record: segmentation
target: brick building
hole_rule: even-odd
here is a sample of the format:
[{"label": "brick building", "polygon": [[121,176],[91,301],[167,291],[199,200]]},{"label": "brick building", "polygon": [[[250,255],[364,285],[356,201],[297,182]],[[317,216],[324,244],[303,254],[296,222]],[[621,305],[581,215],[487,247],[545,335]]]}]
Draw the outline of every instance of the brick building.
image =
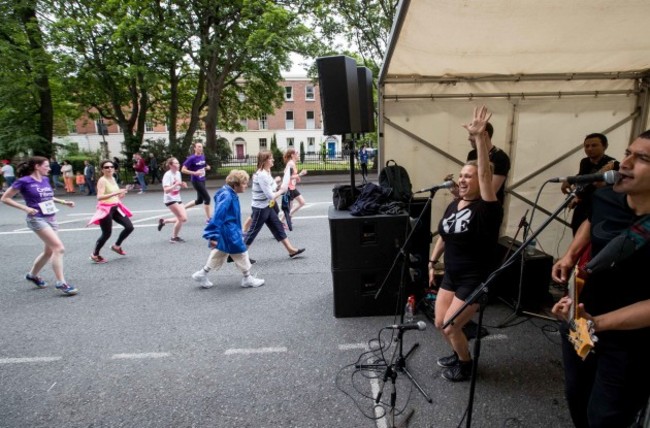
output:
[{"label": "brick building", "polygon": [[[321,143],[325,143],[328,153],[332,154],[342,151],[340,136],[327,136],[323,134],[321,101],[318,86],[305,76],[286,76],[284,81],[278,83],[284,88],[284,101],[281,107],[272,114],[253,119],[242,119],[243,131],[239,132],[216,131],[218,138],[224,138],[230,145],[233,155],[239,158],[257,154],[261,150],[270,149],[271,141],[275,135],[278,148],[283,151],[290,147],[299,149],[302,142],[307,153],[317,153],[320,149]],[[89,150],[99,150],[102,142],[106,140],[110,156],[121,157],[123,136],[117,124],[106,121],[81,118],[69,125],[69,135],[55,137],[54,142],[62,144],[77,143],[80,149]],[[144,139],[168,139],[167,125],[146,122]]]}]

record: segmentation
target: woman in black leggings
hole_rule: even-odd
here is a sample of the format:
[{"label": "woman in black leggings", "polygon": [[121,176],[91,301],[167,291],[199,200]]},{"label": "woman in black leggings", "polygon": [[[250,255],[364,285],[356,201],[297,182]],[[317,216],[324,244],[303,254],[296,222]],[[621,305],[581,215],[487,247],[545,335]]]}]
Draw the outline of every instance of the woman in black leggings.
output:
[{"label": "woman in black leggings", "polygon": [[129,191],[126,189],[121,189],[113,177],[114,166],[113,162],[109,160],[105,160],[100,163],[102,176],[97,183],[97,197],[98,201],[96,213],[88,224],[99,224],[102,233],[96,243],[95,248],[90,257],[91,261],[98,264],[108,262],[99,253],[112,234],[112,225],[113,221],[123,226],[123,229],[114,245],[110,249],[120,255],[126,255],[121,246],[122,242],[133,232],[134,228],[129,218],[133,214],[120,202]]}]

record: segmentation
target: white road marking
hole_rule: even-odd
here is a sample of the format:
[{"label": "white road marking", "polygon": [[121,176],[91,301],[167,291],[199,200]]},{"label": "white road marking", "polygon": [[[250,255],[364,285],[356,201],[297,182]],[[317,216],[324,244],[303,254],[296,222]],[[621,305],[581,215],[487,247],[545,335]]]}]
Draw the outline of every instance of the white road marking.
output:
[{"label": "white road marking", "polygon": [[62,359],[62,357],[32,357],[30,358],[26,357],[21,358],[4,358],[0,359],[0,364],[9,364],[24,363],[47,362],[57,361]]},{"label": "white road marking", "polygon": [[481,339],[490,341],[495,340],[507,340],[508,338],[508,336],[504,334],[490,334],[486,336]]},{"label": "white road marking", "polygon": [[51,392],[49,391],[55,386],[57,382],[54,382],[51,386],[47,391],[47,392]]},{"label": "white road marking", "polygon": [[369,350],[367,344],[363,343],[351,343],[349,344],[340,344],[338,345],[338,349],[343,351],[356,349]]},{"label": "white road marking", "polygon": [[280,353],[287,352],[287,347],[267,347],[265,348],[235,348],[229,349],[224,352],[225,355],[242,354],[248,355],[248,354],[271,353]]},{"label": "white road marking", "polygon": [[114,354],[110,359],[136,359],[157,358],[162,358],[170,356],[170,353],[163,352],[161,353],[130,353]]}]

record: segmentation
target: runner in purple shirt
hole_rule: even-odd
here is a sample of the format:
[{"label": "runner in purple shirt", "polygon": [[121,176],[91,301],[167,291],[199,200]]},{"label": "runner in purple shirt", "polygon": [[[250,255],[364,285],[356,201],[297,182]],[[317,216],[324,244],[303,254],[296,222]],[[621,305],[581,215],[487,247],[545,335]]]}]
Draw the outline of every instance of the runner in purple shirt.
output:
[{"label": "runner in purple shirt", "polygon": [[203,204],[206,217],[206,222],[209,222],[211,218],[210,201],[210,196],[206,188],[206,171],[210,170],[210,166],[206,162],[203,152],[203,143],[194,143],[193,148],[195,153],[187,158],[186,159],[182,166],[181,172],[191,176],[191,182],[197,193],[197,198],[194,200],[187,203],[184,208],[188,209],[197,205]]},{"label": "runner in purple shirt", "polygon": [[[77,295],[77,289],[65,280],[63,270],[63,261],[64,247],[57,233],[58,227],[55,218],[55,214],[58,210],[55,204],[62,204],[73,208],[75,203],[71,201],[55,198],[48,177],[50,170],[49,159],[39,156],[35,156],[20,164],[17,169],[18,180],[2,195],[1,201],[5,204],[24,211],[27,213],[26,221],[28,228],[35,232],[44,243],[44,251],[36,257],[29,273],[25,275],[26,280],[30,281],[39,288],[44,288],[48,285],[38,274],[50,260],[56,279],[55,287],[66,295]],[[18,192],[24,197],[25,205],[12,199]]]}]

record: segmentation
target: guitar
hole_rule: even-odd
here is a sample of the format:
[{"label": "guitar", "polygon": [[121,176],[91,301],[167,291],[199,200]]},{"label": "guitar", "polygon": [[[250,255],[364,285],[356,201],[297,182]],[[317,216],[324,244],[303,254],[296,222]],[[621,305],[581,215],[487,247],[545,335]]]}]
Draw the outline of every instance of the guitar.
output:
[{"label": "guitar", "polygon": [[578,315],[577,306],[578,308],[578,297],[583,287],[586,276],[584,269],[590,253],[589,248],[586,248],[575,268],[574,275],[574,284],[572,292],[572,299],[573,303],[571,308],[572,318],[569,322],[569,334],[568,339],[572,344],[578,356],[584,360],[594,347],[598,339],[594,333],[594,326],[592,321]]}]

